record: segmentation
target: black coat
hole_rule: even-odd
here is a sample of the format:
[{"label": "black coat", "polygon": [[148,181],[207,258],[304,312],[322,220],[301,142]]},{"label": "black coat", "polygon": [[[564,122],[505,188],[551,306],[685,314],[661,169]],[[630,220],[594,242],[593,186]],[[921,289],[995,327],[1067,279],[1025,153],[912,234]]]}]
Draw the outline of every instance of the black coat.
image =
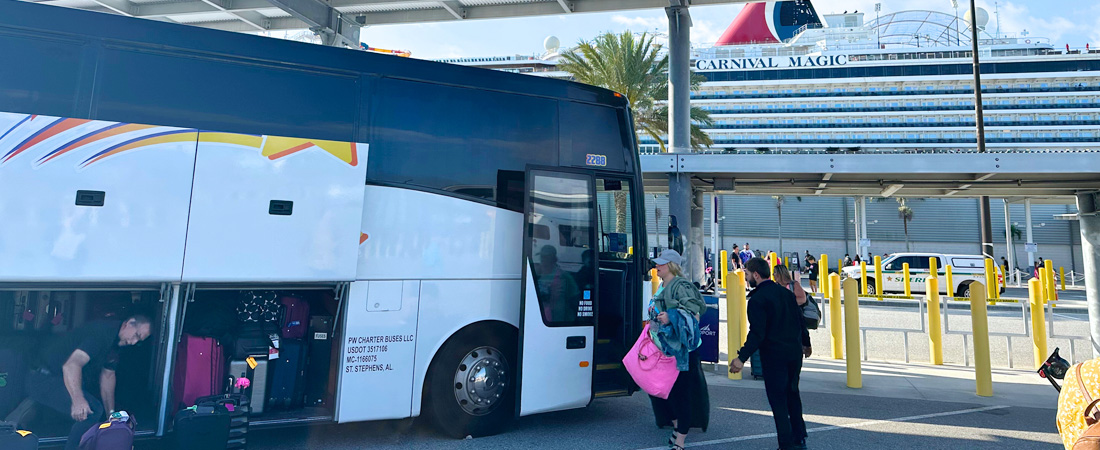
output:
[{"label": "black coat", "polygon": [[749,332],[745,343],[738,353],[738,358],[743,362],[748,362],[752,355],[758,350],[772,358],[797,359],[802,357],[802,346],[810,346],[810,337],[794,294],[788,289],[770,280],[765,280],[749,293],[747,312],[749,324]]}]

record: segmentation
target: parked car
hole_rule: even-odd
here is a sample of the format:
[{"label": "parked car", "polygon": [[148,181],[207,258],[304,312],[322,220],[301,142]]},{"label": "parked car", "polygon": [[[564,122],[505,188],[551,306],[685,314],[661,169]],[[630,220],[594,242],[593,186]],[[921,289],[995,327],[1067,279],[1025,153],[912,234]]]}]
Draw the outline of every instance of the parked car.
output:
[{"label": "parked car", "polygon": [[[917,294],[925,293],[926,282],[930,272],[930,258],[936,258],[937,273],[940,280],[940,290],[942,294],[958,297],[970,297],[969,285],[976,281],[985,282],[985,264],[983,255],[942,254],[936,253],[895,253],[882,260],[882,293],[904,292],[903,264],[909,263],[910,292]],[[868,293],[873,295],[879,292],[880,287],[876,285],[874,264],[869,262],[867,278]],[[861,278],[861,269],[858,265],[843,268],[841,275],[842,279],[853,278],[860,282]],[[952,286],[946,286],[946,265],[952,266]],[[998,274],[998,282],[1002,284],[999,292],[1003,292],[1003,276]]]}]

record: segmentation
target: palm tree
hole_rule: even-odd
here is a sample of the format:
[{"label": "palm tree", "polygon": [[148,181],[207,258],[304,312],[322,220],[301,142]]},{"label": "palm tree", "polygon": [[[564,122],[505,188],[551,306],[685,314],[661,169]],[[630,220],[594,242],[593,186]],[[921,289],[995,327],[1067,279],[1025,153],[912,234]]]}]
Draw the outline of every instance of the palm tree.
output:
[{"label": "palm tree", "polygon": [[905,235],[906,251],[910,252],[910,243],[908,231],[908,222],[912,220],[914,214],[911,207],[907,206],[905,198],[900,197],[895,199],[899,203],[898,210],[898,217],[903,220],[904,233]]},{"label": "palm tree", "polygon": [[[628,30],[618,34],[606,32],[589,41],[582,41],[574,48],[562,54],[558,68],[571,74],[576,81],[609,89],[622,94],[630,103],[634,119],[634,128],[657,141],[664,153],[667,149],[662,138],[668,132],[668,55],[661,52],[663,45],[654,41],[654,37],[644,32],[637,36]],[[711,126],[715,123],[707,111],[693,106],[690,111],[691,124],[691,147],[697,150],[712,146],[714,141],[703,131],[702,126]],[[690,86],[693,91],[698,90],[705,77],[693,73]]]},{"label": "palm tree", "polygon": [[[667,149],[661,137],[668,132],[668,106],[666,101],[668,94],[668,55],[661,55],[662,44],[654,42],[654,37],[643,32],[639,37],[627,30],[620,34],[606,32],[589,41],[582,41],[574,48],[562,54],[558,68],[571,74],[576,81],[606,88],[621,94],[627,99],[632,109],[635,130],[640,130],[657,141],[664,153]],[[714,123],[707,111],[693,106],[690,112],[691,121],[691,143],[693,150],[713,146],[713,142],[700,126],[710,126]],[[617,191],[614,196],[616,213],[615,232],[626,232],[627,192]],[[695,74],[691,79],[691,90],[697,90],[705,78]]]},{"label": "palm tree", "polygon": [[[782,207],[786,200],[786,196],[772,196],[776,206],[778,214],[778,221],[779,257],[782,258],[783,254],[782,226]],[[795,198],[800,202],[802,201],[801,196]]]}]

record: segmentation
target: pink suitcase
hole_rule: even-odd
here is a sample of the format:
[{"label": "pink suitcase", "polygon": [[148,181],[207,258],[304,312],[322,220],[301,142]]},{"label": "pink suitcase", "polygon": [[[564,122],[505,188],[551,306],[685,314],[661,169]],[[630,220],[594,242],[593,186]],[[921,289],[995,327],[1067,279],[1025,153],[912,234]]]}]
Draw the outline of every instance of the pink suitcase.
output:
[{"label": "pink suitcase", "polygon": [[177,354],[176,363],[173,380],[173,391],[176,404],[174,410],[179,410],[194,405],[197,398],[224,392],[225,370],[225,361],[221,345],[216,339],[209,337],[201,337],[184,334],[181,339]]}]

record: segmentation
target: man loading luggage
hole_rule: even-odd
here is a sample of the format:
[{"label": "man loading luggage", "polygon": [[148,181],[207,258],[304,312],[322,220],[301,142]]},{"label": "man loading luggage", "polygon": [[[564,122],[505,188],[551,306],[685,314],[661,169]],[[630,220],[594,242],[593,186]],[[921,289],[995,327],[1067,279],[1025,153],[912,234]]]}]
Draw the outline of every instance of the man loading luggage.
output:
[{"label": "man loading luggage", "polygon": [[[74,330],[56,337],[44,348],[27,379],[27,389],[29,397],[39,404],[69,416],[76,422],[72,427],[65,449],[76,449],[83,434],[92,426],[102,420],[105,411],[114,412],[115,372],[118,363],[118,347],[134,345],[148,338],[151,333],[151,322],[148,316],[136,314],[126,320],[108,319],[91,321]],[[85,377],[99,373],[100,399],[86,389]]]}]

